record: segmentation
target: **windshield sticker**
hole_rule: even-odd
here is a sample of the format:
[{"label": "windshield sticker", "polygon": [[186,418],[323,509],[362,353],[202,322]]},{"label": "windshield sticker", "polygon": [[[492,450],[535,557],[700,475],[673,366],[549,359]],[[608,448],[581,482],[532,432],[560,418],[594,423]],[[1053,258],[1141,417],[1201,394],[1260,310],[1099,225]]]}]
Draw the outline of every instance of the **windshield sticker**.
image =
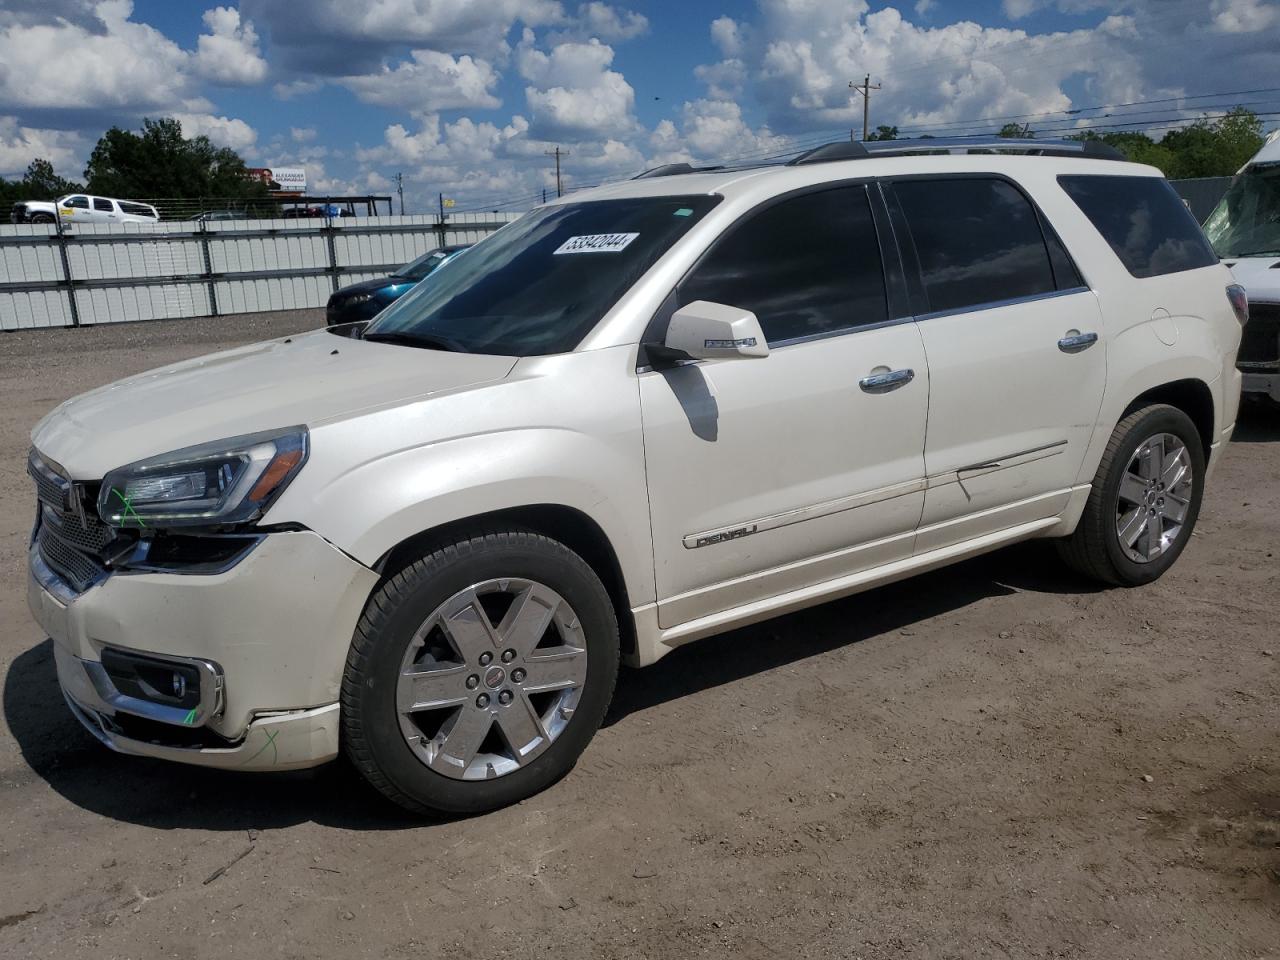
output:
[{"label": "windshield sticker", "polygon": [[583,235],[570,237],[554,251],[553,255],[585,253],[607,253],[620,252],[640,235],[637,233],[613,233],[609,234]]},{"label": "windshield sticker", "polygon": [[674,211],[674,216],[685,217],[692,215],[693,211],[691,208],[681,208]]}]

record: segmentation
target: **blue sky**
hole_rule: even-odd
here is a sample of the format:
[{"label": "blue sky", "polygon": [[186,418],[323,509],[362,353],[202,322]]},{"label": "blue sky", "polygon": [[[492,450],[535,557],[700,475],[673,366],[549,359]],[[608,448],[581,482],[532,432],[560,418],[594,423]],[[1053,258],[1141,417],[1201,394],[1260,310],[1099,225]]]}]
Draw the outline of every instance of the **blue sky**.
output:
[{"label": "blue sky", "polygon": [[[1031,115],[1033,126],[1067,131],[1072,124],[1172,123],[1243,100],[1280,116],[1280,1],[1260,0],[702,0],[613,3],[600,0],[222,0],[7,0],[0,12],[0,176],[18,174],[34,156],[46,156],[66,175],[79,176],[96,137],[111,123],[135,127],[143,116],[178,115],[187,130],[236,148],[252,165],[304,165],[314,191],[388,192],[392,175],[402,171],[411,208],[442,190],[466,206],[521,201],[554,184],[545,150],[559,144],[570,151],[564,170],[570,184],[591,183],[673,160],[711,161],[778,153],[861,124],[861,108],[847,84],[867,72],[884,87],[872,95],[872,120],[924,133],[982,133],[1003,117]],[[1069,109],[1158,99],[1165,103],[1075,114]],[[1199,95],[1259,89],[1261,94],[1193,99]]]}]

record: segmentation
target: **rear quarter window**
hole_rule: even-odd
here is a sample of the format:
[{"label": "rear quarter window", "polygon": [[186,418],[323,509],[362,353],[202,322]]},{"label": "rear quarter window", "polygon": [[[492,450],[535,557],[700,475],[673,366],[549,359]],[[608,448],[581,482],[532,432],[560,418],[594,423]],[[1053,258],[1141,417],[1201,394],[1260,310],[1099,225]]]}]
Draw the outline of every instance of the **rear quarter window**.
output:
[{"label": "rear quarter window", "polygon": [[1146,278],[1196,269],[1219,262],[1199,225],[1168,182],[1159,177],[1094,175],[1066,175],[1058,177],[1059,184],[1092,223],[1133,277]]}]

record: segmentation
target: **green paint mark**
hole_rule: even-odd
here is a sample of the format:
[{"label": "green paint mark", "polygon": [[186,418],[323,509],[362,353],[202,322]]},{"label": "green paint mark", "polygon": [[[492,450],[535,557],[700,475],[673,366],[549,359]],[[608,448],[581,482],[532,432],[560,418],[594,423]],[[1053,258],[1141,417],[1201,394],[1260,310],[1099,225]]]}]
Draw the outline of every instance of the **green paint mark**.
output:
[{"label": "green paint mark", "polygon": [[693,211],[691,208],[680,208],[674,212],[674,216],[687,217],[692,215]]},{"label": "green paint mark", "polygon": [[273,764],[278,763],[278,749],[274,741],[278,735],[279,731],[264,731],[266,737],[266,741],[259,750],[245,761],[245,765],[249,764],[265,751],[268,746],[273,747]]},{"label": "green paint mark", "polygon": [[140,527],[145,527],[145,523],[133,507],[131,497],[126,497],[117,489],[113,487],[111,492],[117,496],[122,501],[124,505],[122,516],[122,520],[128,521],[131,514]]},{"label": "green paint mark", "polygon": [[194,723],[197,711],[196,708],[192,708],[186,715],[183,722],[187,725],[191,725]]}]

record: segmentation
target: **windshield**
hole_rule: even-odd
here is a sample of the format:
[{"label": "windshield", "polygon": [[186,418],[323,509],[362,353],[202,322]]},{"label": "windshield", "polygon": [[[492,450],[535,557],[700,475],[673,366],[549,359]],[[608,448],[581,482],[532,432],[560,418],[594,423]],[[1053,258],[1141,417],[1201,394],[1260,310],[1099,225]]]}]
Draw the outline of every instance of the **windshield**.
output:
[{"label": "windshield", "polygon": [[1216,253],[1222,258],[1235,258],[1251,256],[1280,256],[1280,164],[1271,164],[1264,167],[1252,169],[1236,178],[1205,224],[1205,231]]},{"label": "windshield", "polygon": [[669,248],[720,199],[716,196],[658,197],[605,200],[551,206],[534,211],[498,231],[468,251],[429,284],[421,284],[382,312],[365,332],[370,337],[394,334],[401,343],[416,335],[433,342],[445,341],[464,351],[515,356],[543,355],[571,351],[624,293]]},{"label": "windshield", "polygon": [[420,281],[440,266],[456,252],[437,249],[397,269],[394,276],[401,277],[415,281]]}]

